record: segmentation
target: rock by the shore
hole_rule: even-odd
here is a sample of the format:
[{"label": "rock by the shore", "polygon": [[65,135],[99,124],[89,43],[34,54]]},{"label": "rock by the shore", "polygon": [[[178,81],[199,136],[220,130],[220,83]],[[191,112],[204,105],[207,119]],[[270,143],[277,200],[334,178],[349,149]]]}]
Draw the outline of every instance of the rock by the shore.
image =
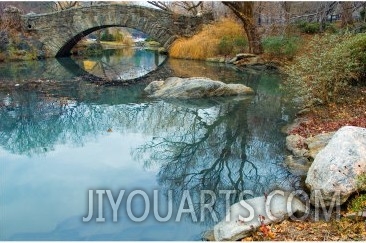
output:
[{"label": "rock by the shore", "polygon": [[307,156],[308,154],[308,150],[306,149],[305,142],[305,138],[297,134],[292,134],[286,137],[286,145],[287,149],[293,153],[296,157]]},{"label": "rock by the shore", "polygon": [[328,144],[330,140],[333,136],[335,132],[330,132],[328,133],[322,133],[315,136],[306,138],[305,141],[304,141],[308,149],[308,155],[313,159],[315,159],[316,155]]},{"label": "rock by the shore", "polygon": [[240,60],[248,58],[252,58],[257,57],[257,55],[249,53],[240,53],[238,54],[233,58],[231,60],[230,59],[228,63],[232,64]]},{"label": "rock by the shore", "polygon": [[171,77],[163,81],[154,81],[149,84],[144,90],[148,95],[149,97],[156,98],[176,98],[181,99],[196,98],[215,97],[224,96],[247,95],[254,94],[254,92],[251,88],[241,84],[226,84],[220,81],[211,80],[211,79],[202,77],[192,78],[185,78]]},{"label": "rock by the shore", "polygon": [[212,62],[225,63],[227,61],[225,57],[214,57],[210,58],[207,58],[206,61],[208,62]]},{"label": "rock by the shore", "polygon": [[[273,197],[270,196],[266,197],[263,196],[241,201],[231,206],[229,211],[225,218],[214,227],[214,236],[216,241],[235,241],[241,239],[250,234],[255,229],[261,225],[260,217],[264,216],[263,223],[265,224],[269,224],[273,222],[279,222],[297,213],[304,213],[308,210],[306,207],[296,196],[291,198],[289,193],[284,193],[284,195],[273,193]],[[287,204],[291,205],[288,210]],[[252,212],[248,211],[252,208]]]},{"label": "rock by the shore", "polygon": [[326,147],[317,154],[313,163],[309,169],[305,183],[311,191],[310,202],[316,206],[315,200],[316,190],[320,190],[322,198],[326,206],[330,206],[335,192],[340,193],[340,204],[344,203],[352,193],[356,192],[357,188],[357,176],[363,173],[366,173],[366,128],[363,128],[351,126],[345,126],[338,130],[333,136]]},{"label": "rock by the shore", "polygon": [[300,156],[302,157],[297,157],[290,155],[288,156],[287,156],[284,162],[290,172],[294,175],[302,176],[306,176],[309,169],[311,165],[311,161],[309,161],[306,157]]},{"label": "rock by the shore", "polygon": [[312,137],[305,138],[301,136],[296,134],[294,135],[290,135],[286,137],[286,145],[288,150],[292,152],[292,155],[287,156],[284,162],[288,169],[292,174],[302,176],[306,176],[309,169],[315,157],[328,143],[334,134],[334,132],[327,133],[323,133]]}]

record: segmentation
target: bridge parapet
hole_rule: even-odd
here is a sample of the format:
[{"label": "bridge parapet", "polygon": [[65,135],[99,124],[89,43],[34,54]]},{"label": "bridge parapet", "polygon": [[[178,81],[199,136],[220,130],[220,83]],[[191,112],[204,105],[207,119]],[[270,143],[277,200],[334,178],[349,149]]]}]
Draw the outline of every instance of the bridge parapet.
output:
[{"label": "bridge parapet", "polygon": [[97,30],[109,27],[127,27],[139,30],[147,34],[154,39],[159,42],[168,50],[172,42],[180,36],[188,37],[194,35],[200,28],[203,24],[211,22],[213,19],[212,14],[208,13],[201,16],[189,16],[176,14],[156,9],[141,6],[114,4],[108,5],[96,5],[88,7],[73,8],[56,12],[44,14],[30,14],[22,16],[22,29],[38,39],[42,42],[46,56],[68,56],[72,47],[85,36]]}]

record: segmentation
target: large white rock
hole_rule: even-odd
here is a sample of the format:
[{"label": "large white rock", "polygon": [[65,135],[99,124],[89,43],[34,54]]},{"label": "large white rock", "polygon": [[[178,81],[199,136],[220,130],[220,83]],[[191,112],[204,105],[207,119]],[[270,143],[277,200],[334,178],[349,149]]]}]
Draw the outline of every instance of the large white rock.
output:
[{"label": "large white rock", "polygon": [[199,77],[195,78],[185,78],[171,77],[163,81],[154,81],[149,84],[144,90],[148,95],[149,97],[160,98],[179,98],[183,99],[192,98],[199,98],[219,96],[224,96],[243,95],[254,94],[254,92],[251,88],[241,84],[226,84],[220,81],[212,80],[208,78]]},{"label": "large white rock", "polygon": [[214,227],[214,236],[216,241],[236,241],[250,234],[250,232],[259,227],[261,224],[259,217],[264,216],[264,222],[266,225],[273,222],[279,222],[296,213],[304,213],[308,212],[309,207],[306,207],[294,194],[286,193],[279,191],[274,191],[266,197],[263,196],[241,201],[231,206],[229,211],[224,219],[216,225]]},{"label": "large white rock", "polygon": [[[308,172],[307,177],[305,182],[311,191],[310,202],[316,206],[321,206],[321,199],[327,207],[332,204],[333,195],[340,194],[340,204],[343,204],[347,200],[349,196],[357,190],[357,186],[356,179],[358,175],[366,172],[366,129],[364,128],[349,126],[345,126],[338,130],[333,136],[325,148],[318,153]],[[316,202],[316,195],[321,195],[322,199],[320,196]]]}]

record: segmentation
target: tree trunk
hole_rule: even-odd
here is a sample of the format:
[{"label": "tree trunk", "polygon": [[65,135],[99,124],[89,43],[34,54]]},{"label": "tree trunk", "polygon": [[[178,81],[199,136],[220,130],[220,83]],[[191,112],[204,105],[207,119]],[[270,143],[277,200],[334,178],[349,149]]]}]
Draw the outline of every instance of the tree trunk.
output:
[{"label": "tree trunk", "polygon": [[249,45],[249,51],[250,53],[259,54],[263,53],[263,50],[260,39],[255,22],[254,15],[254,2],[252,1],[236,2],[223,1],[222,3],[231,9],[234,14],[238,17],[243,24],[243,26],[247,36]]},{"label": "tree trunk", "polygon": [[341,21],[341,25],[342,27],[346,27],[353,24],[352,11],[352,6],[350,2],[341,2],[342,12]]},{"label": "tree trunk", "polygon": [[286,36],[290,36],[291,32],[290,23],[290,16],[291,6],[291,2],[286,2],[286,1],[281,4],[281,5],[284,11],[285,17],[285,32]]}]

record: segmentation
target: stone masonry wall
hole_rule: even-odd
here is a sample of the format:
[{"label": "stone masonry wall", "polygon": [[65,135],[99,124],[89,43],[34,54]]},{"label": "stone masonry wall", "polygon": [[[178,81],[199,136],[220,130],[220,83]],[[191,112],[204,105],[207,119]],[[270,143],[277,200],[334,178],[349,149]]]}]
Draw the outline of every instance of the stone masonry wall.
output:
[{"label": "stone masonry wall", "polygon": [[118,26],[131,28],[139,30],[145,33],[162,44],[167,49],[174,40],[179,36],[192,36],[200,28],[202,24],[212,21],[212,15],[206,14],[199,16],[188,16],[175,14],[151,8],[141,6],[123,5],[111,4],[113,5],[97,5],[88,7],[74,8],[57,12],[45,14],[31,14],[22,16],[22,28],[31,35],[37,37],[44,45],[46,56],[63,56],[68,55],[71,48],[83,37],[99,29]]}]

